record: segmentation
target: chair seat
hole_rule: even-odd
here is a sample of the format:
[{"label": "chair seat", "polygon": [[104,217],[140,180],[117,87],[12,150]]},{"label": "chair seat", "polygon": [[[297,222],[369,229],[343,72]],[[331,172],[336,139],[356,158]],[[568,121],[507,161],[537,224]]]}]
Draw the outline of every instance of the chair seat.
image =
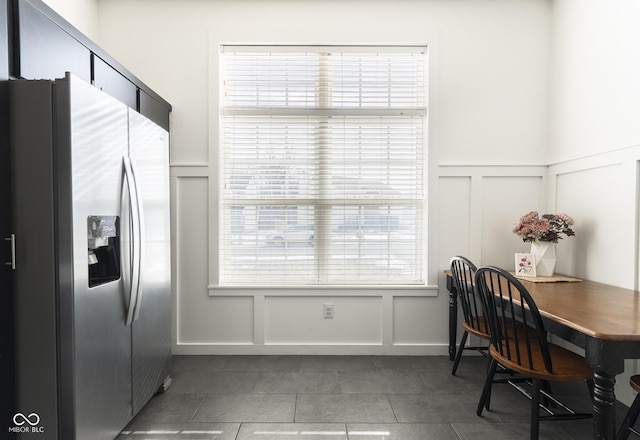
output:
[{"label": "chair seat", "polygon": [[490,340],[490,337],[488,323],[483,316],[478,316],[480,317],[471,318],[469,323],[462,319],[462,325],[465,330],[474,335],[478,337],[486,340]]},{"label": "chair seat", "polygon": [[[470,323],[468,323],[464,320],[461,321],[463,328],[470,333],[474,335],[483,339],[490,340],[490,330],[488,322],[484,316],[481,316],[470,319]],[[525,323],[517,323],[516,330],[520,336],[527,334],[524,329]],[[528,329],[528,338],[536,338],[535,330],[531,329]]]},{"label": "chair seat", "polygon": [[[505,367],[523,375],[543,380],[554,381],[575,381],[588,380],[593,378],[593,372],[586,362],[584,358],[566,349],[550,343],[549,346],[550,353],[553,360],[553,372],[548,372],[545,368],[540,347],[536,344],[531,344],[532,367],[524,366],[517,363],[500,354],[493,345],[490,348],[490,355]],[[521,341],[519,349],[523,355],[523,359],[526,355],[527,345]],[[512,339],[509,343],[509,348],[512,354],[516,352],[516,344]]]}]

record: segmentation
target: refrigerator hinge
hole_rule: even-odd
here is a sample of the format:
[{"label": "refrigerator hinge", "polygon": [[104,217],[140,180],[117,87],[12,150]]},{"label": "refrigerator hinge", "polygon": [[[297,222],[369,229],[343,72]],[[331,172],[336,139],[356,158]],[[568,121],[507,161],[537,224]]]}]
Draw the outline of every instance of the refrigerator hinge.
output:
[{"label": "refrigerator hinge", "polygon": [[9,241],[10,243],[10,261],[6,262],[5,263],[6,266],[10,266],[12,270],[16,270],[16,251],[15,238],[15,234],[11,233],[10,237],[5,237],[5,241]]}]

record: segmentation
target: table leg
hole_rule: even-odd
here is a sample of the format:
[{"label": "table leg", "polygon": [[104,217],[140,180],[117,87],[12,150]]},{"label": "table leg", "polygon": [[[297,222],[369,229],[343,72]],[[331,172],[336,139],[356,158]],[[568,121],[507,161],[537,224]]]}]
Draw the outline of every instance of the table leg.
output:
[{"label": "table leg", "polygon": [[616,400],[614,391],[615,381],[615,377],[601,372],[594,372],[594,400],[593,405],[594,415],[593,419],[594,427],[594,439],[599,440],[611,440],[615,439],[616,429],[616,423],[615,406]]}]

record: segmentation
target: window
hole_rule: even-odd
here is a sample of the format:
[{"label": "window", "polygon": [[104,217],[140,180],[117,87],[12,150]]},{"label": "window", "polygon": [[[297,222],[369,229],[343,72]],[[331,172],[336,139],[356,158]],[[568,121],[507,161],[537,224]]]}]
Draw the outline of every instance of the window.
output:
[{"label": "window", "polygon": [[426,47],[312,46],[223,46],[222,51],[221,119],[220,268],[221,284],[302,285],[399,284],[423,284],[425,280],[426,146]]}]

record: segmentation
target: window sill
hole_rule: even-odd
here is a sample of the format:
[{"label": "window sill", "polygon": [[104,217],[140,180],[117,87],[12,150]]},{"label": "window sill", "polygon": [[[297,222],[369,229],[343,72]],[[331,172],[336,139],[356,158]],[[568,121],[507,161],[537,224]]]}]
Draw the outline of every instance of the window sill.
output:
[{"label": "window sill", "polygon": [[389,296],[415,296],[436,297],[439,289],[437,285],[350,285],[346,286],[336,285],[280,285],[276,286],[254,285],[208,285],[209,296],[251,296],[256,295],[279,296]]}]

